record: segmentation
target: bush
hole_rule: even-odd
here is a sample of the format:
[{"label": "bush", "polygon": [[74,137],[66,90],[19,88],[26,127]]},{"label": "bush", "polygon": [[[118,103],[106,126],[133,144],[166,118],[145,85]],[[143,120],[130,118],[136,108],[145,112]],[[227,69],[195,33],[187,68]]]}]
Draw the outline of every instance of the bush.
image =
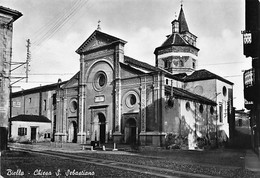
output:
[{"label": "bush", "polygon": [[165,143],[166,149],[179,149],[186,148],[188,145],[188,141],[187,137],[185,137],[180,135],[176,135],[172,133],[167,133],[166,136]]},{"label": "bush", "polygon": [[24,137],[18,137],[17,140],[17,142],[24,144],[31,144],[32,143],[28,138]]}]

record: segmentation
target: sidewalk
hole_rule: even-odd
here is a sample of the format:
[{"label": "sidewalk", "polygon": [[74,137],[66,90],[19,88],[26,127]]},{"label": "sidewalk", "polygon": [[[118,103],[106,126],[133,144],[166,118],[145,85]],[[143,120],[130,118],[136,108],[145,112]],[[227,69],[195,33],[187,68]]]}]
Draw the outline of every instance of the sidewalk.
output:
[{"label": "sidewalk", "polygon": [[245,161],[245,169],[246,169],[256,172],[259,177],[260,177],[260,160],[257,155],[256,153],[255,153],[251,150],[246,150]]},{"label": "sidewalk", "polygon": [[[91,151],[91,146],[86,144],[70,143],[49,142],[40,142],[42,143],[27,144],[13,143],[9,143],[8,146],[11,147],[17,147],[30,149],[39,151],[41,150],[45,151],[49,150],[63,152],[82,152]],[[115,150],[121,152],[119,151],[124,152],[131,149],[129,145],[116,145],[116,149]],[[106,144],[105,146],[105,150],[110,152],[113,151],[114,151],[114,146],[113,144]],[[94,151],[99,151],[104,152],[102,147],[101,146],[99,147],[94,148]]]}]

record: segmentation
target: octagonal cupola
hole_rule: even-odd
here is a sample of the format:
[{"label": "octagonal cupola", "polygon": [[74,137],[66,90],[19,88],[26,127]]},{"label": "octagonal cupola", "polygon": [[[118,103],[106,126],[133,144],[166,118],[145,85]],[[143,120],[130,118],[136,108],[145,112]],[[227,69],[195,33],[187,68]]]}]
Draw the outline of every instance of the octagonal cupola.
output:
[{"label": "octagonal cupola", "polygon": [[178,18],[179,19],[175,18],[171,23],[172,27],[172,34],[168,35],[166,39],[161,46],[157,47],[154,52],[156,60],[156,67],[164,69],[174,74],[183,73],[190,73],[194,71],[197,67],[198,53],[199,49],[196,46],[196,41],[197,37],[190,32],[185,16],[182,4],[181,6],[180,12]]}]

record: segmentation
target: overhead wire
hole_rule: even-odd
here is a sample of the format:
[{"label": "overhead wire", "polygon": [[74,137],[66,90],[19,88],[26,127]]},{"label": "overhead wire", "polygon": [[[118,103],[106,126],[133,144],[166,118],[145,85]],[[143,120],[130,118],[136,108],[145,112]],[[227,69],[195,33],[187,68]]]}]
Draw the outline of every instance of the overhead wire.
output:
[{"label": "overhead wire", "polygon": [[46,32],[35,40],[35,41],[31,42],[33,43],[35,47],[38,47],[43,43],[47,41],[58,31],[76,14],[79,10],[80,9],[84,7],[84,5],[90,0],[84,1],[86,0],[78,0],[78,1],[74,3],[74,4],[66,14],[61,15],[47,31],[48,32]]},{"label": "overhead wire", "polygon": [[[48,24],[43,26],[42,30],[40,30],[42,34],[37,34],[37,36],[35,40],[33,38],[32,43],[33,44],[36,46],[38,46],[48,35],[52,33],[53,29],[55,29],[63,20],[71,10],[75,8],[75,7],[80,1],[81,0],[77,0],[72,7],[65,8],[62,12],[57,18],[57,16],[53,17],[56,19],[50,21]],[[48,28],[45,28],[46,27]]]},{"label": "overhead wire", "polygon": [[[53,19],[46,24],[37,31],[33,36],[32,43],[33,44],[32,49],[35,52],[39,50],[42,46],[42,44],[46,42],[47,41],[63,27],[75,14],[87,4],[89,0],[78,0],[74,2],[72,6],[68,6],[61,11],[58,16],[55,16],[55,19]],[[43,75],[47,75],[49,74],[45,74]]]},{"label": "overhead wire", "polygon": [[203,66],[216,65],[220,65],[233,64],[244,63],[248,63],[246,61],[242,62],[243,61],[239,62],[232,62],[220,63],[216,63],[206,64],[202,64],[198,66]]},{"label": "overhead wire", "polygon": [[42,36],[43,33],[47,33],[45,32],[48,31],[50,27],[52,27],[58,20],[62,18],[63,15],[64,17],[64,12],[67,12],[71,7],[71,5],[70,5],[66,7],[61,10],[59,14],[50,20],[45,24],[42,26],[40,26],[40,28],[36,30],[35,34],[33,34],[31,38],[35,41],[35,42],[33,42],[34,44],[37,40],[38,38]]}]

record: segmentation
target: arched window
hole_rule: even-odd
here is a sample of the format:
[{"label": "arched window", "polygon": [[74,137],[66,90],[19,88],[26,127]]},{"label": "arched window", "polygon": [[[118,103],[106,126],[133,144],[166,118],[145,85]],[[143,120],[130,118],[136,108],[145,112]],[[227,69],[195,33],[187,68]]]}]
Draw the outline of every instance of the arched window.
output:
[{"label": "arched window", "polygon": [[199,109],[200,113],[203,113],[204,109],[202,104],[200,104]]},{"label": "arched window", "polygon": [[180,67],[184,67],[184,62],[181,60],[180,59],[179,65]]},{"label": "arched window", "polygon": [[226,96],[227,94],[227,89],[224,85],[222,89],[223,96]]},{"label": "arched window", "polygon": [[190,109],[190,103],[188,102],[186,102],[186,110],[189,111]]}]

